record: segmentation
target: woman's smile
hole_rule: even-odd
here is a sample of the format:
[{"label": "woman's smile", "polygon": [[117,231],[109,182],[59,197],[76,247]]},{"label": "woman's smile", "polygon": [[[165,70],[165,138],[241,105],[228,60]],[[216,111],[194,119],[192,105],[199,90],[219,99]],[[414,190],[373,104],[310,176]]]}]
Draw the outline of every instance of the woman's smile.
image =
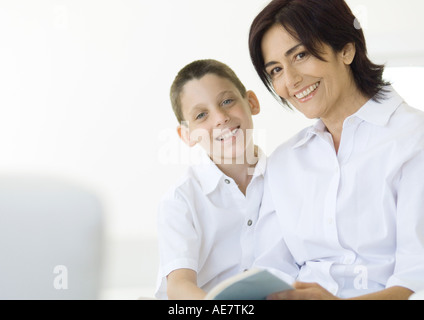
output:
[{"label": "woman's smile", "polygon": [[318,82],[301,90],[294,94],[294,97],[299,101],[303,103],[308,101],[312,99],[316,94],[318,90],[320,84],[319,80]]}]

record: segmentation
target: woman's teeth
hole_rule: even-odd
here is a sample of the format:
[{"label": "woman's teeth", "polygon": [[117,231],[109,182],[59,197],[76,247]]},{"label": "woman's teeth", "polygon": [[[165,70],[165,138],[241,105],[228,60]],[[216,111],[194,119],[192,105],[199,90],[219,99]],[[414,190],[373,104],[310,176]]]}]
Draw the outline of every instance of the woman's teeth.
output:
[{"label": "woman's teeth", "polygon": [[217,138],[217,140],[222,141],[229,139],[236,135],[238,131],[241,128],[237,128],[231,131],[229,131],[226,133]]},{"label": "woman's teeth", "polygon": [[302,99],[306,97],[317,89],[320,83],[320,82],[315,83],[317,84],[312,85],[301,93],[300,93],[294,96],[297,97],[295,98]]}]

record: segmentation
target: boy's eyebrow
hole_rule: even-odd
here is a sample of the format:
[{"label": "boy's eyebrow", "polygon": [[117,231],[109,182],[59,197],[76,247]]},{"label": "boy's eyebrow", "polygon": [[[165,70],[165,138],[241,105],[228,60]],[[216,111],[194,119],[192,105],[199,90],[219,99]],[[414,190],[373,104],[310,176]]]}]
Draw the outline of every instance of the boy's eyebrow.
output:
[{"label": "boy's eyebrow", "polygon": [[[287,51],[284,55],[286,57],[292,54],[301,46],[303,46],[303,44],[301,43],[299,43]],[[266,69],[271,66],[279,63],[275,61],[272,61],[265,64],[264,67]]]},{"label": "boy's eyebrow", "polygon": [[201,110],[204,110],[204,105],[202,104],[198,104],[194,106],[193,106],[188,113],[190,114],[188,115],[192,115]]},{"label": "boy's eyebrow", "polygon": [[231,90],[228,90],[220,92],[217,96],[218,99],[220,99],[227,94],[233,94],[235,93]]},{"label": "boy's eyebrow", "polygon": [[[194,105],[188,112],[189,115],[194,115],[198,112],[200,111],[204,111],[206,107],[205,104],[201,103]],[[221,92],[217,95],[217,100],[219,100],[223,98],[226,94],[235,94],[234,91],[230,90],[226,90]]]}]

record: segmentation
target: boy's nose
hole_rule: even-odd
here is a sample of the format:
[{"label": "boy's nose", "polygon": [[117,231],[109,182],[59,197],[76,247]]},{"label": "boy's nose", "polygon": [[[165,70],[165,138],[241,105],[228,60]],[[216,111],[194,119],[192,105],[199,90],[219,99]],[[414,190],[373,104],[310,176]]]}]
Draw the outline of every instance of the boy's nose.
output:
[{"label": "boy's nose", "polygon": [[223,110],[218,110],[215,114],[215,126],[218,127],[219,127],[223,125],[229,121],[230,119],[229,115]]}]

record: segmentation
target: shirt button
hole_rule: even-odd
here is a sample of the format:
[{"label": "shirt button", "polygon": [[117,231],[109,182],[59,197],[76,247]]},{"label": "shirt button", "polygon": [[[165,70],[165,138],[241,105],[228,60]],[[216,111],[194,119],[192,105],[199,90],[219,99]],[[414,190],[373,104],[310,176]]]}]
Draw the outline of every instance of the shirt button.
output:
[{"label": "shirt button", "polygon": [[248,226],[252,226],[253,222],[252,220],[248,220],[247,224]]},{"label": "shirt button", "polygon": [[224,181],[226,184],[230,184],[231,182],[229,179],[225,179]]}]

